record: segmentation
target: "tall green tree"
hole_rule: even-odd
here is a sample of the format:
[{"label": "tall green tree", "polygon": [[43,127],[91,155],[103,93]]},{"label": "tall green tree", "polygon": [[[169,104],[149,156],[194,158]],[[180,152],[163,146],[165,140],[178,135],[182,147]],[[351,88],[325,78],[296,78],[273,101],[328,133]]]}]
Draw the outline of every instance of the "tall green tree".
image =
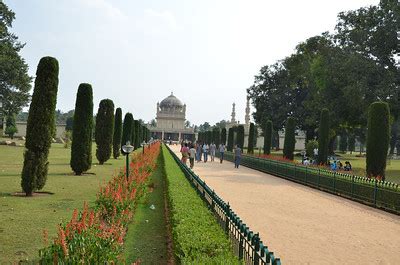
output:
[{"label": "tall green tree", "polygon": [[234,140],[234,128],[232,127],[230,128],[229,128],[228,132],[228,136],[227,151],[228,151],[232,152],[233,148]]},{"label": "tall green tree", "polygon": [[213,130],[213,140],[214,144],[218,147],[221,141],[220,132],[220,128],[218,127],[214,127]]},{"label": "tall green tree", "polygon": [[325,108],[321,110],[319,125],[318,138],[318,164],[323,164],[324,166],[327,162],[328,153],[329,137],[330,123],[330,119],[329,110]]},{"label": "tall green tree", "polygon": [[367,176],[384,180],[385,178],[385,174],[386,162],[388,151],[390,135],[390,112],[388,104],[384,102],[376,102],[371,104],[369,108],[368,126],[367,139],[367,147],[366,168]]},{"label": "tall green tree", "polygon": [[244,145],[244,127],[243,125],[239,125],[237,128],[237,140],[236,142],[239,147],[243,149]]},{"label": "tall green tree", "polygon": [[70,165],[72,169],[76,175],[80,175],[91,168],[92,158],[92,142],[93,120],[93,98],[92,85],[85,83],[79,85],[77,93],[76,100],[74,116],[74,121],[72,131],[72,135],[71,156]]},{"label": "tall green tree", "polygon": [[121,108],[117,108],[115,113],[115,117],[113,141],[113,155],[114,159],[117,159],[120,155],[121,144],[122,134],[122,112]]},{"label": "tall green tree", "polygon": [[0,1],[0,80],[0,99],[2,102],[0,117],[6,117],[12,115],[18,114],[22,108],[28,105],[30,98],[31,83],[32,79],[28,74],[28,66],[25,61],[20,55],[20,53],[25,44],[18,41],[18,37],[13,33],[9,31],[15,18],[15,13],[7,7],[4,1]]},{"label": "tall green tree", "polygon": [[48,170],[48,156],[52,138],[55,132],[55,109],[57,100],[59,67],[58,62],[55,58],[49,57],[43,57],[39,62],[36,73],[36,76],[32,100],[29,111],[29,115],[27,124],[24,160],[21,185],[27,196],[32,196],[34,191],[42,189],[46,183]]},{"label": "tall green tree", "polygon": [[254,144],[255,128],[254,123],[250,123],[249,133],[248,140],[248,146],[247,153],[249,154],[253,154],[254,152]]},{"label": "tall green tree", "polygon": [[112,149],[112,144],[114,129],[114,104],[112,100],[108,99],[104,99],[100,101],[98,112],[96,118],[95,140],[97,145],[96,156],[98,160],[100,165],[102,165],[111,157]]},{"label": "tall green tree", "polygon": [[295,121],[293,117],[289,117],[287,120],[285,128],[285,136],[284,143],[283,156],[287,159],[293,160],[294,158],[294,152],[296,140],[295,139]]},{"label": "tall green tree", "polygon": [[140,140],[140,136],[139,134],[140,130],[139,126],[140,126],[139,120],[134,120],[133,127],[132,137],[134,144],[134,146],[135,150],[139,148],[140,148],[141,143]]},{"label": "tall green tree", "polygon": [[339,150],[343,153],[346,153],[348,148],[348,137],[346,132],[342,132],[340,136],[339,146]]},{"label": "tall green tree", "polygon": [[5,131],[4,133],[10,137],[12,140],[13,138],[15,133],[19,132],[18,131],[15,120],[15,116],[11,114],[12,115],[8,115],[6,119],[6,126]]},{"label": "tall green tree", "polygon": [[123,123],[123,128],[122,135],[121,146],[126,145],[127,142],[129,141],[131,145],[135,143],[132,142],[133,122],[134,123],[133,115],[129,112],[125,114],[125,115]]},{"label": "tall green tree", "polygon": [[264,134],[264,154],[270,155],[269,154],[271,153],[272,135],[272,121],[268,120],[265,125]]},{"label": "tall green tree", "polygon": [[226,128],[222,128],[221,133],[221,143],[225,145],[226,143],[227,137],[227,133]]}]

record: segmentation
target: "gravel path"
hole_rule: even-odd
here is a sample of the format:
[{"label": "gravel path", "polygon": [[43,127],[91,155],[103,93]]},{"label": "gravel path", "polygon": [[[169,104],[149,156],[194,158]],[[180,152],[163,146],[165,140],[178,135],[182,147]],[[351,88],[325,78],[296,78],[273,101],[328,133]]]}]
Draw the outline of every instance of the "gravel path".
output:
[{"label": "gravel path", "polygon": [[[233,163],[226,161],[222,164],[217,161],[195,163],[194,171],[213,189],[222,197],[252,230],[259,233],[262,240],[284,264],[400,264],[400,217],[342,198],[254,170],[244,167],[235,170]],[[174,145],[173,150],[178,153],[179,148]]]}]

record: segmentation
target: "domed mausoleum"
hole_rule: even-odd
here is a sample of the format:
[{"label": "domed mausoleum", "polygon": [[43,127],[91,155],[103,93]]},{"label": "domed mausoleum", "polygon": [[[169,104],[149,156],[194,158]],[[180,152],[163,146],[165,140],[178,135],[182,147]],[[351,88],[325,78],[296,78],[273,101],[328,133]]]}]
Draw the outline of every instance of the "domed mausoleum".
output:
[{"label": "domed mausoleum", "polygon": [[154,139],[170,140],[175,141],[189,140],[193,141],[195,137],[194,128],[185,128],[186,114],[186,105],[184,104],[176,97],[171,92],[171,95],[167,97],[157,104],[156,115],[156,126],[149,126],[151,134]]}]

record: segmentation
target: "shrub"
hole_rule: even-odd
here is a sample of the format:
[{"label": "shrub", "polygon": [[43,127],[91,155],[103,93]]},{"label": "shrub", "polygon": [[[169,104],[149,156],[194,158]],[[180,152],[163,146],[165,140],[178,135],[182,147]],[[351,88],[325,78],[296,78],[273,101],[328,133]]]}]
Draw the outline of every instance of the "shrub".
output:
[{"label": "shrub", "polygon": [[108,99],[104,99],[100,102],[98,112],[96,118],[96,122],[95,139],[97,146],[96,152],[96,156],[98,160],[100,165],[104,164],[111,156],[112,150],[112,144],[114,128],[114,105],[112,100]]},{"label": "shrub", "polygon": [[330,128],[329,113],[328,109],[325,108],[321,110],[320,118],[320,122],[318,134],[318,159],[317,157],[318,164],[326,164],[327,162],[328,151],[329,141],[329,134]]},{"label": "shrub", "polygon": [[236,143],[239,147],[243,149],[244,145],[244,127],[243,125],[239,125],[237,128],[237,136]]},{"label": "shrub", "polygon": [[183,173],[172,157],[168,150],[163,146],[162,151],[164,163],[165,174],[167,178],[168,188],[168,194],[171,212],[171,221],[175,255],[178,259],[178,264],[237,264],[238,262],[231,250],[231,245],[229,240],[219,226],[212,214],[185,177]]},{"label": "shrub", "polygon": [[12,140],[13,138],[15,133],[19,132],[18,131],[15,121],[15,116],[11,114],[12,115],[8,115],[6,119],[6,126],[5,131],[4,133],[10,137]]},{"label": "shrub", "polygon": [[253,154],[254,152],[254,142],[255,130],[254,123],[250,123],[249,133],[248,140],[248,144],[247,153],[249,154]]},{"label": "shrub", "polygon": [[272,122],[273,121],[269,120],[266,123],[264,133],[264,154],[270,155],[269,154],[271,153],[272,135]]},{"label": "shrub", "polygon": [[[121,142],[121,146],[124,145],[129,141],[132,143],[130,144],[134,144],[132,141],[133,122],[133,115],[130,113],[126,113],[124,118],[123,127],[122,138]],[[122,150],[121,151],[123,154]]]},{"label": "shrub", "polygon": [[70,165],[72,169],[76,175],[80,175],[91,168],[92,158],[92,147],[93,113],[93,99],[92,88],[90,84],[83,83],[79,85],[76,100],[74,115],[74,120],[72,132],[72,139],[75,139],[75,141],[73,140],[71,148],[71,156]]},{"label": "shrub", "polygon": [[289,117],[287,120],[285,128],[285,135],[284,144],[283,155],[286,159],[293,160],[294,158],[294,152],[296,140],[295,139],[295,121],[293,117]]},{"label": "shrub", "polygon": [[227,133],[226,128],[222,128],[221,133],[221,143],[225,145],[226,143],[227,137]]},{"label": "shrub", "polygon": [[228,138],[227,151],[228,151],[232,152],[233,148],[234,136],[234,128],[232,127],[233,128],[229,128],[228,133]]},{"label": "shrub", "polygon": [[312,157],[314,156],[314,149],[318,148],[318,141],[316,140],[309,140],[306,144],[306,155]]},{"label": "shrub", "polygon": [[386,162],[389,144],[390,136],[390,113],[388,104],[384,102],[375,102],[370,105],[368,113],[367,147],[366,168],[367,176],[369,177],[380,178],[385,179],[385,174]]},{"label": "shrub", "polygon": [[34,191],[42,189],[46,183],[48,168],[48,155],[51,144],[52,137],[55,132],[55,111],[58,87],[58,79],[59,67],[58,62],[55,58],[49,57],[43,57],[40,61],[37,68],[34,89],[31,102],[27,124],[24,160],[21,185],[27,196],[31,196]]},{"label": "shrub", "polygon": [[120,153],[121,146],[122,132],[122,112],[121,108],[117,108],[115,114],[114,130],[113,141],[113,156],[116,160],[119,157]]}]

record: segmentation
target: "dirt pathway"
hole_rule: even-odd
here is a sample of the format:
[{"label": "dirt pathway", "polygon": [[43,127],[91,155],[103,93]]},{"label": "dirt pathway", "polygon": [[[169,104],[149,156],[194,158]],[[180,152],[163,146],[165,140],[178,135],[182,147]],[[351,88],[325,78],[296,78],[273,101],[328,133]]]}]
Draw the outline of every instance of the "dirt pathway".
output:
[{"label": "dirt pathway", "polygon": [[[244,167],[235,169],[232,163],[226,161],[222,164],[217,161],[204,163],[195,163],[195,172],[227,202],[229,202],[233,209],[253,231],[259,232],[262,240],[281,260],[283,264],[400,264],[400,217],[342,198],[254,170]],[[174,145],[173,150],[178,153],[178,147]]]}]

